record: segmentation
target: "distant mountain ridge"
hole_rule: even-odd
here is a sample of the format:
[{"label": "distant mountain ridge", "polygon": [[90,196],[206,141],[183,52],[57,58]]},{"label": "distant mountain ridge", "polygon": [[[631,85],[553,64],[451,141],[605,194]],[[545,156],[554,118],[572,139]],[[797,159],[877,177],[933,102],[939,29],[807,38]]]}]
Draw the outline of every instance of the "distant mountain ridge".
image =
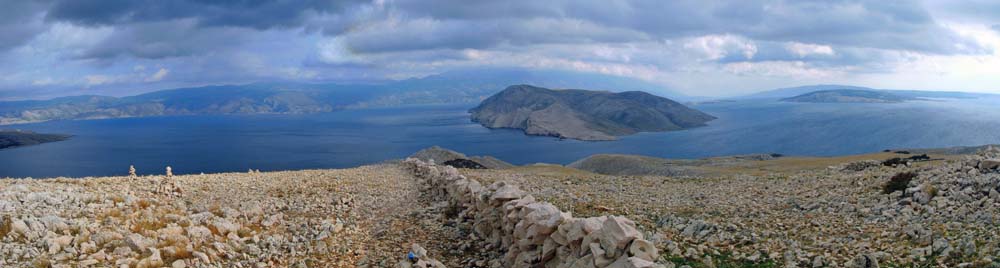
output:
[{"label": "distant mountain ridge", "polygon": [[47,100],[33,100],[0,102],[0,125],[56,120],[93,119],[174,115],[285,113],[290,114],[327,112],[346,109],[424,104],[476,103],[501,90],[508,85],[528,82],[561,87],[592,86],[598,88],[625,90],[643,90],[660,92],[670,96],[684,97],[654,84],[624,77],[561,71],[544,71],[513,69],[483,69],[451,72],[425,77],[380,83],[350,84],[259,83],[255,84],[209,86],[163,90],[128,97],[115,97],[91,95],[63,97]]},{"label": "distant mountain ridge", "polygon": [[835,90],[824,90],[816,91],[792,97],[780,99],[781,101],[792,102],[830,103],[897,103],[912,100],[918,100],[918,98],[903,96],[898,95],[884,91],[849,89],[839,89]]},{"label": "distant mountain ridge", "polygon": [[978,93],[951,91],[938,91],[906,90],[878,89],[858,86],[842,85],[807,85],[807,86],[773,89],[734,98],[737,99],[777,99],[788,98],[819,91],[840,90],[855,90],[874,91],[898,95],[902,97],[917,98],[945,98],[968,99],[991,97],[1000,97],[1000,95],[985,93]]},{"label": "distant mountain ridge", "polygon": [[478,106],[470,110],[472,120],[490,128],[511,128],[524,130],[526,134],[585,140],[613,140],[620,136],[643,132],[679,130],[693,127],[704,126],[706,122],[716,119],[712,116],[685,106],[669,99],[638,91],[630,91],[618,93],[572,89],[555,90],[528,85],[514,85],[486,99]]}]

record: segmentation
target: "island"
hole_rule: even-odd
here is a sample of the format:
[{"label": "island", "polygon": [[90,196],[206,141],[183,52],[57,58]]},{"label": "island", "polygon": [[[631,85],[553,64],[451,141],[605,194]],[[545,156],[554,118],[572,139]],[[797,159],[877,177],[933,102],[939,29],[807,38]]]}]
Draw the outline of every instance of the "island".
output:
[{"label": "island", "polygon": [[629,135],[639,132],[655,132],[679,130],[703,126],[715,117],[666,98],[639,91],[630,91],[617,93],[576,89],[566,89],[556,90],[527,85],[514,85],[486,99],[478,106],[470,110],[472,121],[489,128],[510,128],[523,130],[525,134],[591,141],[600,141],[615,140],[617,136]]},{"label": "island", "polygon": [[780,99],[781,101],[790,102],[825,103],[898,103],[910,100],[916,100],[917,98],[899,95],[883,91],[871,90],[847,89],[835,89],[831,90],[823,90],[811,92],[792,97]]},{"label": "island", "polygon": [[10,148],[23,146],[36,145],[44,143],[67,140],[70,136],[69,135],[55,134],[48,134],[36,133],[31,131],[17,130],[0,130],[0,149]]}]

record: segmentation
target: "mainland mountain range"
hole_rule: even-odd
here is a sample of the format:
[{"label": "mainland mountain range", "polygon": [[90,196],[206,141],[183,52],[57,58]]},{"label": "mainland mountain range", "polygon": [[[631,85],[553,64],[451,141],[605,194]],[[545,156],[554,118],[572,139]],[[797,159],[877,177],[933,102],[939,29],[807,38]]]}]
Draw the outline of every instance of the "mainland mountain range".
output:
[{"label": "mainland mountain range", "polygon": [[[497,70],[492,69],[450,72],[426,77],[395,81],[347,84],[259,83],[240,85],[222,85],[162,90],[131,96],[80,95],[43,100],[21,100],[0,102],[0,125],[47,121],[176,115],[284,113],[293,114],[327,112],[346,109],[431,104],[472,104],[479,103],[510,85],[529,84],[534,86],[552,88],[579,88],[614,92],[641,91],[666,98],[670,101],[689,102],[710,100],[709,98],[688,96],[667,90],[658,85],[638,80],[615,76],[559,71]],[[772,90],[730,99],[744,100],[763,99],[780,99],[803,102],[896,102],[921,98],[978,98],[992,95],[975,93],[932,91],[882,90],[852,86],[821,85]],[[700,125],[704,120],[674,122],[658,126],[650,129],[676,129]],[[611,126],[606,132],[611,135],[599,135],[598,139],[609,139],[614,136],[648,130],[643,128],[625,130]],[[801,96],[817,91],[827,91],[819,95]]]},{"label": "mainland mountain range", "polygon": [[46,100],[23,100],[0,102],[0,125],[58,120],[92,119],[172,115],[293,113],[311,113],[370,107],[391,107],[407,105],[477,103],[509,85],[526,83],[557,88],[582,88],[606,90],[640,90],[678,99],[692,99],[680,94],[658,89],[663,87],[642,81],[614,76],[557,71],[490,70],[486,71],[475,70],[450,72],[421,78],[373,83],[340,84],[260,83],[241,85],[224,85],[162,90],[138,95],[118,97],[93,95],[85,95],[62,97]]}]

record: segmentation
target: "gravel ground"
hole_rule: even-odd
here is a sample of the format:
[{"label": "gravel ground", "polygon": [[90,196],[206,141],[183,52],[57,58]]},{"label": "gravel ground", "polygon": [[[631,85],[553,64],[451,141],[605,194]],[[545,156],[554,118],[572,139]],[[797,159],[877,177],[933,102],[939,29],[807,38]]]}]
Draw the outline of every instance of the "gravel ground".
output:
[{"label": "gravel ground", "polygon": [[[496,262],[469,262],[499,255],[472,247],[467,234],[446,217],[445,205],[432,203],[417,185],[416,179],[395,163],[346,169],[197,175],[28,180],[0,178],[0,267],[387,267],[395,265],[416,242],[449,267],[488,266]],[[693,179],[650,176],[606,176],[555,166],[538,166],[499,170],[461,170],[463,174],[487,184],[500,180],[512,182],[535,196],[577,216],[623,215],[637,222],[639,230],[661,250],[663,263],[701,267],[996,267],[1000,251],[1000,173],[990,165],[1000,165],[1000,150],[888,168],[875,162],[842,163],[828,168],[784,169],[780,172],[723,175]],[[891,177],[910,172],[915,176],[894,191],[884,191]]]},{"label": "gravel ground", "polygon": [[[869,162],[847,168],[849,163],[827,168],[772,173],[758,176],[738,175],[690,179],[653,176],[606,176],[551,166],[526,167],[499,171],[462,170],[466,176],[477,179],[486,184],[499,180],[512,181],[541,200],[551,202],[580,216],[620,214],[635,220],[664,253],[663,257],[678,264],[704,268],[724,265],[755,267],[869,267],[877,261],[884,267],[999,267],[995,261],[1000,254],[1000,172],[980,168],[982,161],[999,157],[1000,151],[978,155],[892,167]],[[905,189],[886,194],[883,188],[893,175],[907,172],[918,174],[908,183],[904,183]]]},{"label": "gravel ground", "polygon": [[433,207],[423,202],[411,176],[395,165],[377,165],[350,169],[176,176],[169,179],[161,176],[30,180],[3,179],[0,184],[0,267],[90,266],[171,267],[330,267],[391,266],[407,253],[412,243],[421,243],[432,254],[448,262],[448,244],[427,242],[455,240],[455,232],[440,224]]}]

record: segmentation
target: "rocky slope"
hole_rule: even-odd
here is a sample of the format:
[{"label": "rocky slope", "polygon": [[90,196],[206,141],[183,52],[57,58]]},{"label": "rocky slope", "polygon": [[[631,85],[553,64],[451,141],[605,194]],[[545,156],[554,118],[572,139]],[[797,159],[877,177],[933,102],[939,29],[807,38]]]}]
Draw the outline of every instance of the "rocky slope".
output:
[{"label": "rocky slope", "polygon": [[615,93],[599,91],[575,90],[554,90],[527,85],[516,85],[509,87],[485,100],[478,106],[470,110],[472,120],[490,128],[508,128],[521,129],[527,134],[586,140],[614,140],[616,136],[626,135],[643,132],[678,130],[701,126],[716,118],[671,100],[638,91]]},{"label": "rocky slope", "polygon": [[896,103],[910,100],[914,100],[917,98],[908,97],[895,94],[884,91],[849,89],[836,89],[832,90],[826,90],[816,91],[792,97],[781,99],[781,101],[792,102],[832,103]]},{"label": "rocky slope", "polygon": [[[583,173],[551,167],[527,167],[496,171],[465,171],[468,177],[487,183],[502,179],[511,180],[542,200],[567,208],[575,215],[623,214],[636,221],[640,229],[655,234],[650,239],[665,252],[664,258],[696,267],[997,267],[1000,254],[999,226],[1000,204],[1000,150],[993,149],[973,155],[889,167],[875,161],[846,162],[825,168],[810,168],[757,175],[745,173],[696,179],[649,176],[609,176]],[[892,178],[905,173],[916,174],[912,180],[903,182],[901,187],[886,190]]]},{"label": "rocky slope", "polygon": [[[159,176],[32,180],[0,179],[0,267],[96,266],[166,267],[379,267],[438,263],[450,267],[503,267],[517,261],[536,261],[535,256],[558,256],[549,260],[594,261],[593,267],[685,267],[1000,267],[1000,149],[987,149],[972,155],[947,156],[930,155],[931,161],[886,165],[864,157],[817,159],[780,159],[753,161],[757,168],[732,165],[729,173],[691,178],[601,175],[559,166],[527,166],[499,170],[432,167],[412,161],[347,169],[235,173],[165,177]],[[603,219],[585,251],[580,242],[561,239],[581,236],[562,224]],[[651,262],[628,244],[647,240],[658,254]],[[776,163],[791,166],[760,173],[760,167]],[[415,261],[399,262],[409,252],[415,253]],[[584,258],[597,252],[608,254],[603,258]],[[530,234],[545,234],[537,242]],[[892,153],[872,155],[884,159]]]},{"label": "rocky slope", "polygon": [[[419,187],[409,173],[392,164],[341,170],[322,170],[257,173],[237,173],[165,177],[159,176],[31,180],[0,180],[0,267],[143,267],[352,267],[363,266],[384,267],[394,265],[410,248],[410,244],[428,241],[453,241],[461,238],[458,233],[436,220],[438,212],[426,202],[421,202]],[[433,255],[452,256],[450,245],[430,244],[426,247]]]},{"label": "rocky slope", "polygon": [[410,158],[413,158],[428,162],[439,164],[445,164],[448,162],[459,160],[467,160],[486,168],[493,169],[501,169],[515,167],[513,165],[491,156],[474,156],[470,157],[458,152],[437,146],[433,146],[419,151],[411,155]]}]

